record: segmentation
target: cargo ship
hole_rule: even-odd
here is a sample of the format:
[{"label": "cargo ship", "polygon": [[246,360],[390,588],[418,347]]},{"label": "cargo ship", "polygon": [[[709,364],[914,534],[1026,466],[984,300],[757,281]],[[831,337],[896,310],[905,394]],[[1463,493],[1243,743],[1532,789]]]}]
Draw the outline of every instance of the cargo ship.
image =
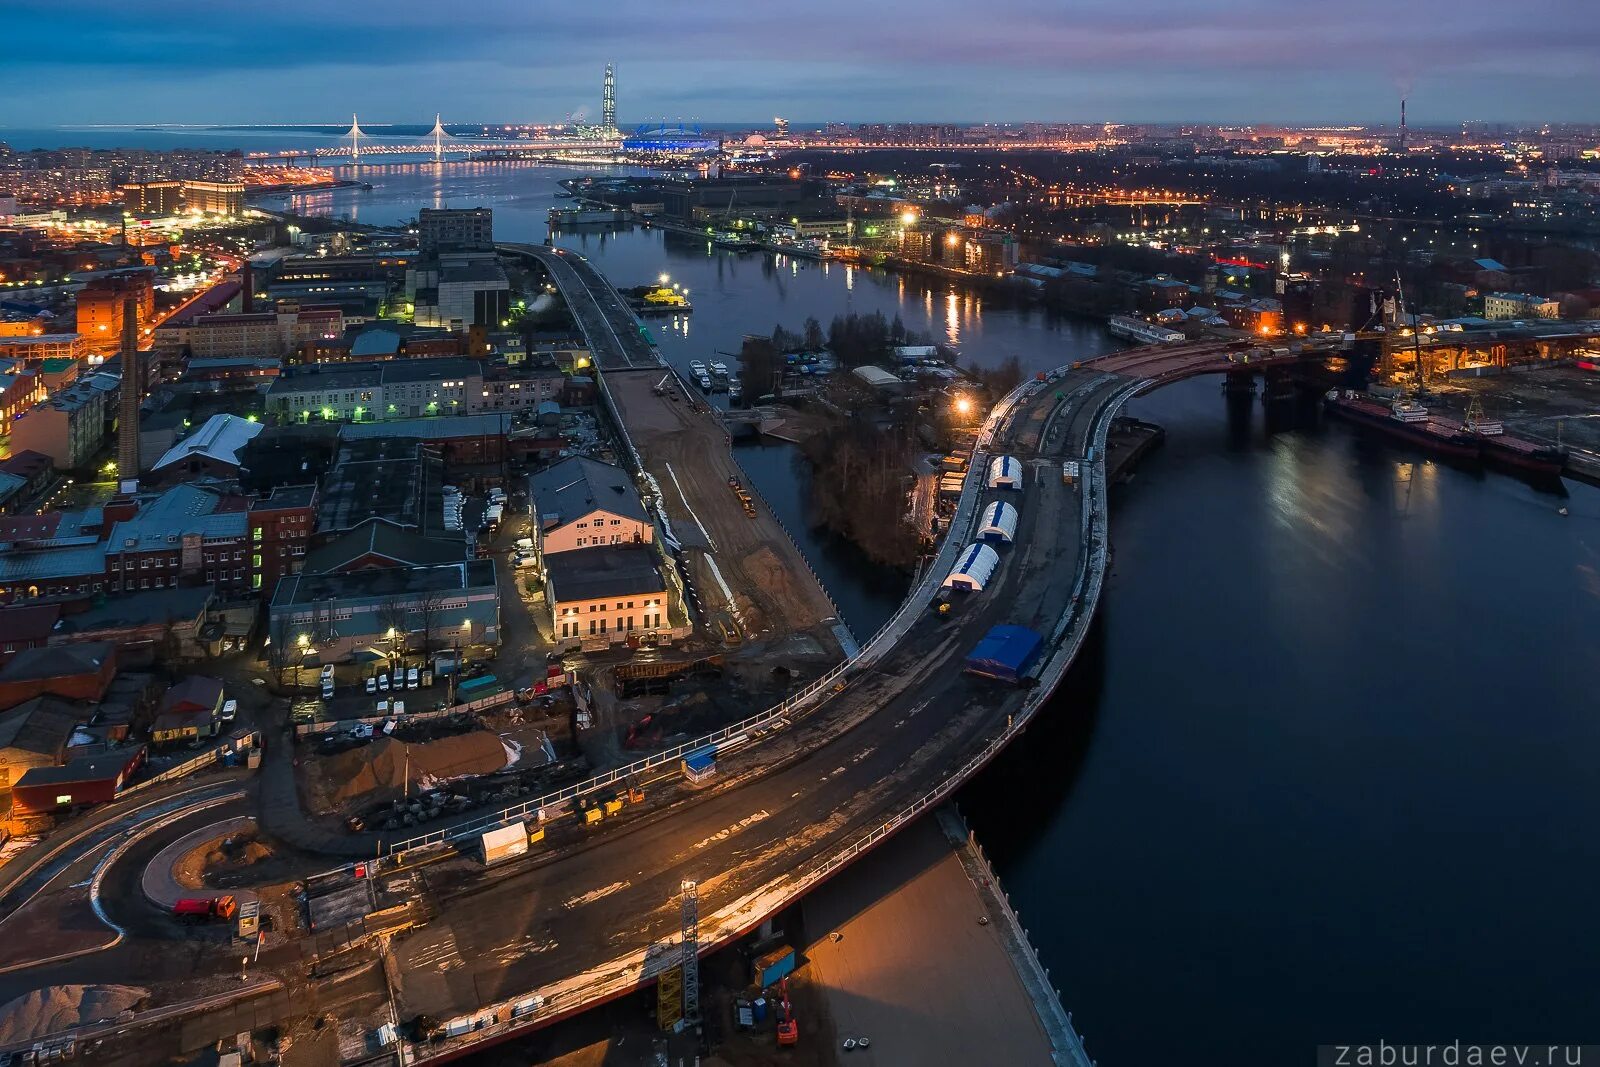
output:
[{"label": "cargo ship", "polygon": [[1483,457],[1489,463],[1543,476],[1557,477],[1564,471],[1568,457],[1567,450],[1559,444],[1545,444],[1505,434],[1501,421],[1485,417],[1480,399],[1474,397],[1468,407],[1464,429],[1479,439]]},{"label": "cargo ship", "polygon": [[1180,342],[1186,339],[1183,333],[1153,324],[1131,316],[1118,315],[1109,317],[1108,330],[1115,336],[1143,344]]},{"label": "cargo ship", "polygon": [[1326,407],[1329,413],[1377,430],[1389,436],[1405,441],[1432,453],[1459,459],[1480,460],[1482,453],[1481,439],[1450,420],[1435,419],[1422,404],[1407,400],[1398,400],[1388,403],[1351,391],[1340,392],[1334,389],[1326,397]]},{"label": "cargo ship", "polygon": [[712,244],[718,248],[734,251],[752,251],[760,248],[761,244],[755,238],[729,231],[718,231],[712,237]]},{"label": "cargo ship", "polygon": [[554,228],[569,228],[575,226],[606,225],[625,223],[628,219],[627,213],[619,209],[612,209],[577,207],[552,207],[548,213],[548,224]]}]

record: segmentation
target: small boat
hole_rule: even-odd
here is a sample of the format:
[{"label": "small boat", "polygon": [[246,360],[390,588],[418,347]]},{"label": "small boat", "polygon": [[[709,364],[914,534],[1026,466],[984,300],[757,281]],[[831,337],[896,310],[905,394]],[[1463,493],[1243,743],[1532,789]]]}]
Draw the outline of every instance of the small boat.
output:
[{"label": "small boat", "polygon": [[702,361],[693,359],[690,363],[690,369],[697,377],[705,377],[707,370],[706,364]]},{"label": "small boat", "polygon": [[727,376],[729,372],[728,366],[724,363],[720,361],[712,361],[709,365],[710,373],[716,376]]},{"label": "small boat", "polygon": [[706,374],[700,374],[698,380],[698,384],[703,391],[710,392],[712,389],[712,381]]}]

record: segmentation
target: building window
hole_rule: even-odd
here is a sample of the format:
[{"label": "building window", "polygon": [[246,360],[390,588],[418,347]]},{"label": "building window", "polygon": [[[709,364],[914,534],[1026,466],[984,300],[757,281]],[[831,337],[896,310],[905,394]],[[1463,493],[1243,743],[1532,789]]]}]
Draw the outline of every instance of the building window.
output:
[{"label": "building window", "polygon": [[589,631],[590,635],[595,635],[597,632],[597,621],[592,619],[590,621]]}]

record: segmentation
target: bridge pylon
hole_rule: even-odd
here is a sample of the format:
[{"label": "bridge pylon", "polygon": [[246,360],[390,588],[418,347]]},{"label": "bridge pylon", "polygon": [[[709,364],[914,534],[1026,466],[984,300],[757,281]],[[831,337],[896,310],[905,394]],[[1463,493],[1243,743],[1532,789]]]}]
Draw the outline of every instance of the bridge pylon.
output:
[{"label": "bridge pylon", "polygon": [[435,162],[443,163],[444,140],[449,136],[443,127],[440,114],[436,112],[436,120],[433,128],[428,135],[431,139],[433,147]]},{"label": "bridge pylon", "polygon": [[352,113],[352,125],[346,135],[350,140],[350,159],[352,164],[359,164],[360,154],[360,138],[366,135],[360,128],[356,114]]}]

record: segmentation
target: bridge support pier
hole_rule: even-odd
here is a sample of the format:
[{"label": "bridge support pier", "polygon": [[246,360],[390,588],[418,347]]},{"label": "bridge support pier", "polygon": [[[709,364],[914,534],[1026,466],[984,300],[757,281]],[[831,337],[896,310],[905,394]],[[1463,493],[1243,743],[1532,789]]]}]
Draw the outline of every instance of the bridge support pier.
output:
[{"label": "bridge support pier", "polygon": [[1253,395],[1257,389],[1254,370],[1246,367],[1238,367],[1228,370],[1225,374],[1222,388],[1224,393],[1230,395]]}]

